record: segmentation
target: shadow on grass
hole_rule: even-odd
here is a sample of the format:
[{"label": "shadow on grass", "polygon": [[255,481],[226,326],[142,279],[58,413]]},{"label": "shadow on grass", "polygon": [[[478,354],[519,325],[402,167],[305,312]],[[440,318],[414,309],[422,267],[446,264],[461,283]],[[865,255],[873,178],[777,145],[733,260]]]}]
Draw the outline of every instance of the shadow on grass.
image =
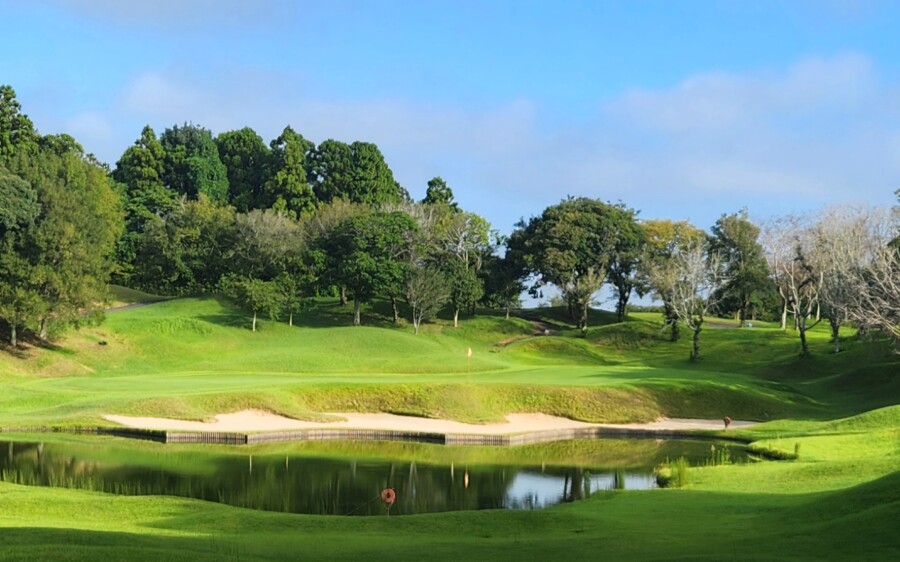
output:
[{"label": "shadow on grass", "polygon": [[37,527],[3,528],[3,549],[0,559],[23,560],[96,560],[100,558],[115,560],[167,560],[193,562],[204,560],[245,559],[248,555],[240,546],[216,538],[157,536],[148,536],[135,533]]}]

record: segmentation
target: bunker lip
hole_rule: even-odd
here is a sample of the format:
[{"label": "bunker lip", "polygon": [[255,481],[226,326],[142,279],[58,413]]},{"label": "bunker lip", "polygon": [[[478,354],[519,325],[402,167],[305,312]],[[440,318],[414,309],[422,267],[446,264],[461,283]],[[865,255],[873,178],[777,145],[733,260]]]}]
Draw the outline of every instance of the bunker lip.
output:
[{"label": "bunker lip", "polygon": [[[297,420],[258,410],[244,410],[239,412],[216,415],[211,423],[162,418],[103,415],[104,419],[130,428],[150,430],[223,432],[263,432],[320,429],[356,429],[441,434],[480,435],[506,435],[572,429],[601,428],[616,428],[645,431],[678,432],[697,430],[724,430],[723,419],[662,418],[649,423],[614,424],[588,423],[540,413],[524,413],[508,414],[504,423],[472,424],[448,420],[407,416],[385,413],[327,413],[343,419],[339,421],[321,422]],[[729,429],[740,429],[755,426],[757,422],[734,420],[729,423]]]}]

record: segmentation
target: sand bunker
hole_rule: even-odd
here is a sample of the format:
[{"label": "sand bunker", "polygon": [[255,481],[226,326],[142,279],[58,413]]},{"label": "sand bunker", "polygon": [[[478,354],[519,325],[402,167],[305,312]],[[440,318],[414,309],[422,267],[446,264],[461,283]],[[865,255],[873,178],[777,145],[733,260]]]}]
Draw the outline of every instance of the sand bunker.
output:
[{"label": "sand bunker", "polygon": [[[247,410],[234,413],[216,415],[213,422],[200,422],[160,418],[105,415],[104,419],[132,428],[183,431],[244,432],[314,429],[371,429],[448,434],[500,435],[551,430],[593,427],[608,427],[668,431],[697,430],[723,430],[723,421],[719,419],[708,420],[698,419],[663,418],[647,424],[592,424],[544,414],[509,414],[505,423],[481,424],[471,424],[454,421],[406,416],[383,413],[330,413],[329,415],[341,417],[344,421],[322,422],[301,421],[266,412],[254,410]],[[730,429],[750,427],[757,423],[737,420],[731,422]]]}]

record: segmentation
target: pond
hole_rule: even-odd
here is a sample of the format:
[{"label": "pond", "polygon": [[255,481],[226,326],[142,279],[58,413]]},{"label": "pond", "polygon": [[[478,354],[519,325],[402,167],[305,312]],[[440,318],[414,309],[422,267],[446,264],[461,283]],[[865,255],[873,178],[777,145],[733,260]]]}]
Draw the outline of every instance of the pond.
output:
[{"label": "pond", "polygon": [[685,456],[692,465],[707,464],[726,455],[734,462],[742,462],[747,456],[740,445],[699,440],[595,439],[513,447],[457,447],[404,443],[372,442],[338,442],[300,443],[245,447],[167,445],[107,438],[74,438],[51,441],[0,441],[0,480],[19,484],[87,489],[127,495],[169,495],[219,502],[235,506],[263,510],[326,515],[387,515],[379,493],[389,486],[397,493],[389,515],[488,509],[535,509],[582,499],[600,491],[655,489],[654,467],[666,460]]}]

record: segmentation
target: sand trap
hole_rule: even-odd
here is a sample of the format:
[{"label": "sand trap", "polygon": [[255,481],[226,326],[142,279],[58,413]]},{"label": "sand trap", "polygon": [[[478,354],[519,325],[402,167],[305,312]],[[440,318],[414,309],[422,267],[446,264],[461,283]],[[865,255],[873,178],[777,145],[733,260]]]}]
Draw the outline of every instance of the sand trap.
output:
[{"label": "sand trap", "polygon": [[[723,420],[664,418],[647,424],[592,424],[544,414],[508,414],[506,423],[482,424],[471,424],[448,420],[432,419],[381,413],[334,413],[328,414],[341,417],[345,421],[321,422],[301,421],[258,410],[247,410],[234,413],[216,415],[213,422],[200,422],[160,418],[105,415],[104,419],[129,427],[145,429],[188,431],[244,432],[314,429],[370,429],[452,434],[498,435],[551,430],[593,427],[612,427],[654,430],[723,430]],[[731,422],[730,429],[750,427],[757,423],[737,420]]]}]

